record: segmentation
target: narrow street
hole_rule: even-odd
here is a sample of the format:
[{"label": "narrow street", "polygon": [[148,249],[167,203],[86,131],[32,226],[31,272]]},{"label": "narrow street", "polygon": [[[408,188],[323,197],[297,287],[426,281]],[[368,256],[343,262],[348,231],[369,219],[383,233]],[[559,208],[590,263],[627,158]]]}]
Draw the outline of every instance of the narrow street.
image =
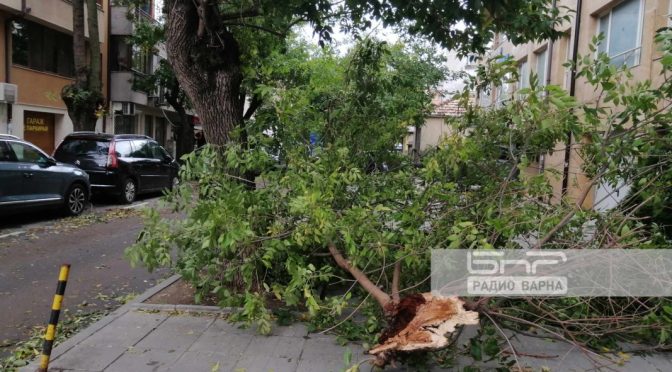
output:
[{"label": "narrow street", "polygon": [[158,195],[138,199],[132,206],[115,205],[105,201],[94,201],[95,206],[80,217],[67,219],[46,213],[37,213],[33,216],[11,216],[8,221],[0,221],[0,324],[0,357],[7,355],[15,342],[27,338],[34,326],[45,324],[48,319],[53,295],[56,285],[59,268],[62,263],[72,264],[63,306],[71,313],[78,311],[89,312],[119,305],[124,296],[139,294],[168,275],[167,269],[149,273],[142,267],[132,268],[123,255],[125,248],[133,243],[142,227],[140,209],[157,203]]}]

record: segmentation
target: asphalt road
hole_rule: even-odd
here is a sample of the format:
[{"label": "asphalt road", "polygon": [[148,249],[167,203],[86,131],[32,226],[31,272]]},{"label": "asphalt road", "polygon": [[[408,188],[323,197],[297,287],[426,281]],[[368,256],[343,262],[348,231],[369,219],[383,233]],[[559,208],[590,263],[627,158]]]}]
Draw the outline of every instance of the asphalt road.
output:
[{"label": "asphalt road", "polygon": [[0,222],[0,357],[8,353],[16,341],[26,339],[33,327],[47,323],[61,263],[71,263],[70,279],[67,286],[63,307],[70,312],[99,310],[120,305],[114,298],[132,294],[140,294],[168,275],[165,269],[150,274],[143,267],[133,268],[123,256],[124,249],[133,243],[142,227],[141,217],[131,209],[143,208],[157,203],[158,197],[154,195],[142,198],[131,206],[118,206],[104,200],[94,200],[94,207],[76,219],[64,219],[55,214],[42,212],[31,215],[17,215]]}]

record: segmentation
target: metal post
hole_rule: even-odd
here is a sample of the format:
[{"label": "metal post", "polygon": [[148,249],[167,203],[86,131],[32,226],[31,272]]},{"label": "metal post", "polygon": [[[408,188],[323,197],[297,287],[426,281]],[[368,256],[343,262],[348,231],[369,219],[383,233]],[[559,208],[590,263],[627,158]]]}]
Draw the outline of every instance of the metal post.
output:
[{"label": "metal post", "polygon": [[56,333],[56,329],[59,317],[64,294],[69,274],[70,264],[63,264],[60,269],[56,293],[53,300],[49,322],[46,331],[40,363],[38,370],[38,372],[47,372],[54,341]]}]

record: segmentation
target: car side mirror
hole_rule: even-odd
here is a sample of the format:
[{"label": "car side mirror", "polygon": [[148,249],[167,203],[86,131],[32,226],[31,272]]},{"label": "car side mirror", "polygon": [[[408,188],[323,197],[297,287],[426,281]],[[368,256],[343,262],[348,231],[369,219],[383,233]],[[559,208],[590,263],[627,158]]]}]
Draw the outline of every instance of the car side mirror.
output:
[{"label": "car side mirror", "polygon": [[43,164],[44,167],[46,168],[57,165],[57,161],[52,157],[47,157],[44,163]]}]

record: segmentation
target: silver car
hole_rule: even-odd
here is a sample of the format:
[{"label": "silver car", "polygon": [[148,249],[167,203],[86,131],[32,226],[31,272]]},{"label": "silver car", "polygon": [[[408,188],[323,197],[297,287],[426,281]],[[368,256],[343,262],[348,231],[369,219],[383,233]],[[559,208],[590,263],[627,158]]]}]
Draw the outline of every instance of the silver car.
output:
[{"label": "silver car", "polygon": [[59,208],[69,215],[78,215],[83,212],[89,202],[90,188],[89,175],[75,166],[58,162],[35,146],[14,136],[4,134],[0,134],[0,217],[15,212],[20,212],[48,208]]}]

